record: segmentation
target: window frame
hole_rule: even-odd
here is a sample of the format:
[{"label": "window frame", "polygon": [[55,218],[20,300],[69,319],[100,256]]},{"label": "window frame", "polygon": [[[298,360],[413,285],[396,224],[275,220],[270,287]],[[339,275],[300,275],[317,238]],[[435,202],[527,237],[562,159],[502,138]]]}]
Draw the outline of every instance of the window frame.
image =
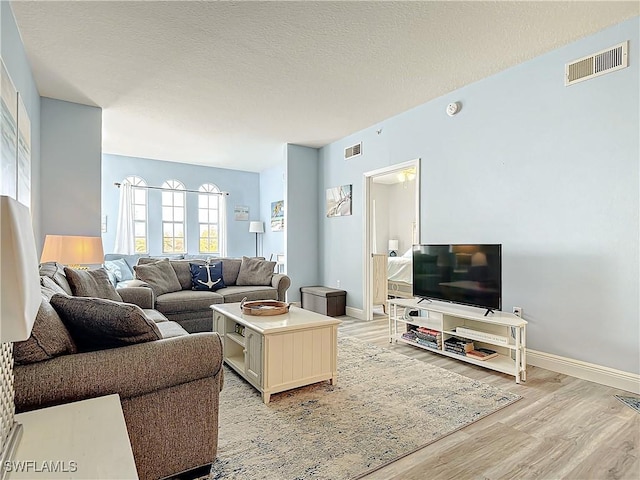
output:
[{"label": "window frame", "polygon": [[[198,203],[197,207],[198,221],[198,251],[202,254],[209,254],[222,256],[223,252],[223,242],[222,238],[224,234],[223,229],[223,224],[221,216],[223,203],[221,200],[221,190],[214,184],[209,182],[201,185],[198,189]],[[202,249],[202,243],[204,239],[202,236],[202,226],[207,225],[207,230],[210,234],[213,225],[217,235],[217,250],[215,251]],[[207,222],[201,222],[201,210],[207,210]],[[201,200],[203,197],[207,199],[207,208],[201,208]],[[214,224],[211,221],[211,212],[215,210],[217,212]],[[215,198],[216,208],[211,208],[210,202]],[[207,237],[207,243],[211,243],[210,237]]]},{"label": "window frame", "polygon": [[[129,175],[122,181],[130,184],[132,189],[131,200],[131,205],[133,212],[133,219],[134,249],[136,254],[149,254],[149,204],[147,184],[143,178],[136,175]],[[144,221],[136,219],[136,206],[144,206]],[[136,223],[140,224],[144,224],[144,237],[136,236]],[[136,192],[142,192],[144,195],[144,204],[140,204],[136,203]],[[145,250],[141,251],[137,250],[137,241],[140,237],[144,240]]]},{"label": "window frame", "polygon": [[[165,181],[162,185],[161,206],[161,227],[162,249],[162,254],[183,254],[187,252],[187,219],[186,196],[185,185],[181,182],[174,179]],[[171,225],[172,236],[170,236],[172,249],[168,250],[166,245],[165,226]],[[182,209],[182,221],[175,221],[176,211]],[[183,236],[181,237],[175,235],[177,225],[181,225]],[[165,208],[171,208],[171,220],[165,218]],[[182,238],[182,250],[176,249],[176,240]],[[171,194],[171,204],[165,204],[166,194]],[[182,196],[182,205],[176,205],[176,199]]]}]

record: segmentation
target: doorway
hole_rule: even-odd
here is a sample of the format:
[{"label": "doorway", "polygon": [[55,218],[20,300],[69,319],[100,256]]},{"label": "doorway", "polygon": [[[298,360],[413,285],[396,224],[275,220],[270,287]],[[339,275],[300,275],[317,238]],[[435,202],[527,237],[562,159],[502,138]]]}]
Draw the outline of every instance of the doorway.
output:
[{"label": "doorway", "polygon": [[[402,265],[402,258],[409,258],[412,245],[420,242],[420,158],[406,162],[364,173],[364,216],[363,240],[364,246],[363,271],[363,319],[368,320],[374,319],[374,307],[386,303],[388,284],[388,273],[399,277],[399,282],[391,281],[392,286],[402,285],[403,289],[411,291],[411,264]],[[394,271],[398,267],[402,272]]]}]

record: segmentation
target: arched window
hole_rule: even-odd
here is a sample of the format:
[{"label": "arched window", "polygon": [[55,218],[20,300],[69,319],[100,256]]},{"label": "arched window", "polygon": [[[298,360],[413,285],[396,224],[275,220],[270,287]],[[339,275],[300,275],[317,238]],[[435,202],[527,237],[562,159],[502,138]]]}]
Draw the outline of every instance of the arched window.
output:
[{"label": "arched window", "polygon": [[147,221],[148,217],[148,199],[146,186],[148,185],[143,179],[137,176],[127,176],[124,181],[132,185],[132,203],[134,234],[134,244],[136,253],[148,253],[148,225]]},{"label": "arched window", "polygon": [[176,180],[168,180],[162,184],[162,211],[163,253],[185,253],[186,238],[185,237],[185,192],[180,190],[185,190],[184,184]]},{"label": "arched window", "polygon": [[222,210],[222,202],[219,188],[212,184],[208,183],[199,186],[198,203],[199,239],[199,252],[222,255],[223,251],[223,235],[221,218]]}]

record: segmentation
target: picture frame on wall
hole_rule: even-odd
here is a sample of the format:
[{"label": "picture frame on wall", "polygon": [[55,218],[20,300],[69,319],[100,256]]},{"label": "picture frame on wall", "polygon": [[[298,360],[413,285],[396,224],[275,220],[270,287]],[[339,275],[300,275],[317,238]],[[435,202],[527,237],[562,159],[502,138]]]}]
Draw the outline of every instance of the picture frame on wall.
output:
[{"label": "picture frame on wall", "polygon": [[344,185],[337,187],[333,187],[326,190],[326,217],[336,217],[352,215],[352,185]]},{"label": "picture frame on wall", "polygon": [[271,231],[284,231],[284,199],[279,201],[273,202],[271,204]]},{"label": "picture frame on wall", "polygon": [[248,221],[249,219],[249,208],[248,206],[236,205],[234,208],[234,219],[237,221]]}]

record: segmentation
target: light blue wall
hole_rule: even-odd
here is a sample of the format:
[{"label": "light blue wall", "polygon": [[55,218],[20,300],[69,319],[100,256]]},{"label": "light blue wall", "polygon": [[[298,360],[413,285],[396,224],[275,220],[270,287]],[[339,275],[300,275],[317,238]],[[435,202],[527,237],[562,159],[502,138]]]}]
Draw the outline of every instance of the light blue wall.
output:
[{"label": "light blue wall", "polygon": [[[640,140],[639,106],[640,20],[635,18],[437,99],[320,149],[321,189],[353,183],[353,217],[320,218],[322,283],[332,285],[340,278],[350,306],[362,309],[362,204],[362,173],[415,158],[422,158],[421,238],[424,243],[503,243],[503,310],[511,311],[513,306],[522,306],[528,325],[528,346],[533,349],[638,374],[640,370],[639,174]],[[629,68],[567,87],[563,83],[564,63],[615,45],[629,39]],[[344,147],[363,141],[363,155],[346,162],[343,158]],[[462,111],[454,117],[447,117],[444,107],[452,101],[462,102]]]},{"label": "light blue wall", "polygon": [[284,253],[285,235],[286,231],[272,231],[270,224],[271,203],[285,199],[285,165],[279,165],[260,172],[260,219],[264,222],[265,228],[265,232],[263,236],[263,254],[268,259],[273,253],[273,260],[277,259],[275,255]]},{"label": "light blue wall", "polygon": [[286,240],[285,251],[288,275],[291,279],[291,286],[287,293],[287,301],[300,301],[300,287],[307,286],[319,285],[319,245],[318,218],[321,213],[321,209],[318,197],[318,150],[313,148],[291,145],[287,145],[287,186],[285,202],[285,218]]},{"label": "light blue wall", "polygon": [[41,225],[41,196],[40,189],[41,169],[40,124],[40,98],[20,36],[9,2],[4,1],[0,3],[0,52],[8,72],[17,90],[22,96],[31,123],[31,211],[34,222],[34,228],[37,245],[41,248],[42,242]]},{"label": "light blue wall", "polygon": [[43,97],[41,101],[42,141],[41,191],[42,199],[42,235],[52,234],[100,236],[101,186],[101,149],[102,109]]},{"label": "light blue wall", "polygon": [[[112,252],[114,248],[119,200],[119,190],[112,184],[120,182],[129,175],[135,175],[144,179],[149,186],[160,186],[167,180],[173,179],[181,181],[188,190],[197,190],[203,183],[213,183],[221,190],[231,193],[226,197],[227,217],[227,254],[232,257],[255,256],[255,236],[249,233],[248,221],[234,221],[234,205],[249,205],[251,219],[260,217],[260,181],[257,173],[224,169],[147,159],[104,154],[102,165],[102,214],[107,216],[107,232],[102,235],[105,252]],[[161,192],[157,190],[149,190],[149,219],[158,219],[149,223],[149,246],[151,255],[162,255],[161,214]],[[197,194],[187,194],[187,222],[192,228],[187,231],[187,249],[190,254],[198,254],[198,237]]]}]

